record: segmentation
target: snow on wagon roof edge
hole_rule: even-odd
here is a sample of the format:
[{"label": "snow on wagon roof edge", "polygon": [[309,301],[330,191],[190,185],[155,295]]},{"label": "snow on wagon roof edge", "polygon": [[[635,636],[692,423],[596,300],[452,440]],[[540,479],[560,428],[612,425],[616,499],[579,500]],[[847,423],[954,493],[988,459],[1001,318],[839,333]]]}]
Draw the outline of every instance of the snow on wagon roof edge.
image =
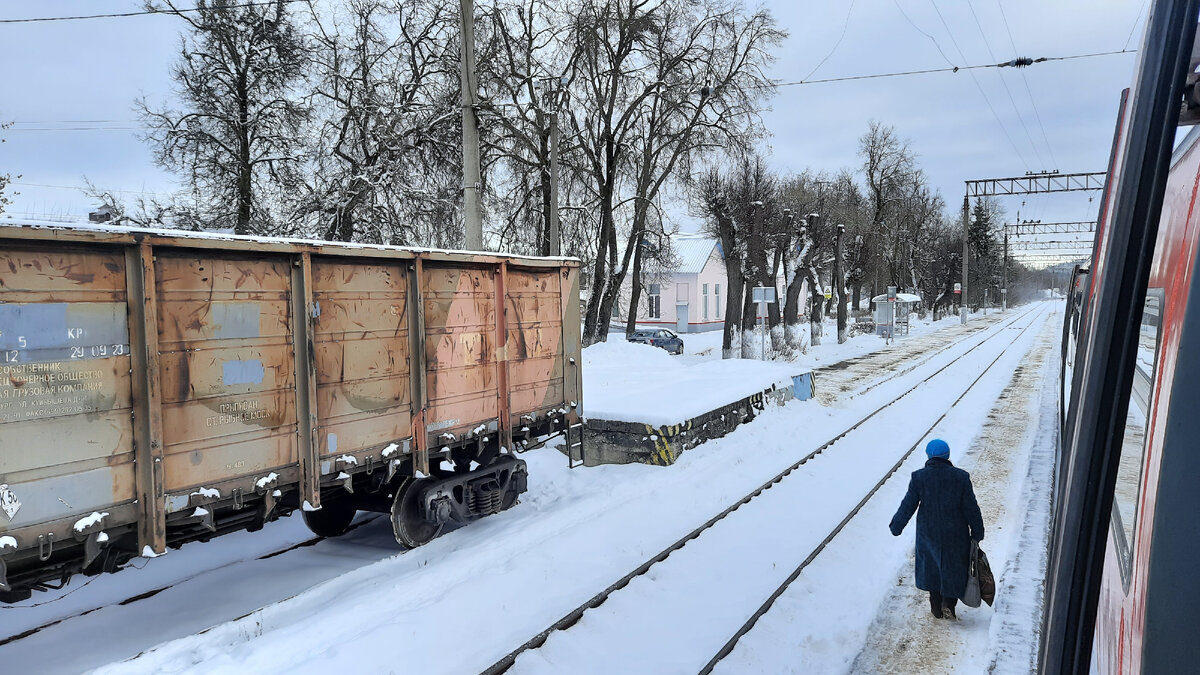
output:
[{"label": "snow on wagon roof edge", "polygon": [[0,231],[28,229],[59,230],[71,230],[103,233],[159,236],[212,241],[229,241],[318,246],[331,246],[340,248],[385,251],[399,250],[417,253],[468,255],[488,255],[531,260],[556,260],[566,262],[580,262],[579,258],[567,256],[534,256],[496,251],[474,251],[462,249],[442,249],[430,247],[389,245],[296,238],[240,235],[221,232],[201,232],[163,228],[132,227],[99,223],[45,221],[0,217]]}]

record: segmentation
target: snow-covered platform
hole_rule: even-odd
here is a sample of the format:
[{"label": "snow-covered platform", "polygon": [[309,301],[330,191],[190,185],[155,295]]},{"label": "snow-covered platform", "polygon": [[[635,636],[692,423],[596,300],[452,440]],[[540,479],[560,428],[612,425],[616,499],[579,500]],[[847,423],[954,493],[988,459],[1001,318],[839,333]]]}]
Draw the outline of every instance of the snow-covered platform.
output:
[{"label": "snow-covered platform", "polygon": [[655,347],[615,340],[584,349],[584,394],[585,440],[584,459],[586,465],[640,463],[666,466],[674,463],[681,453],[706,441],[726,435],[741,424],[751,420],[769,404],[781,404],[789,400],[813,398],[815,387],[813,374],[792,364],[738,359],[686,363]]}]

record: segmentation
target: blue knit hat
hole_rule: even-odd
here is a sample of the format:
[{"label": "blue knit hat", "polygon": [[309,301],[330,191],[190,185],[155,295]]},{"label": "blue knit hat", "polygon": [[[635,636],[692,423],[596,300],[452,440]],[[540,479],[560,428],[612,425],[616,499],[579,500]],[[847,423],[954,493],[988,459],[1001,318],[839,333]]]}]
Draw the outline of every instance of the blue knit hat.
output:
[{"label": "blue knit hat", "polygon": [[926,453],[929,458],[933,458],[937,457],[944,458],[949,458],[950,449],[947,443],[940,439],[933,439],[926,445]]}]

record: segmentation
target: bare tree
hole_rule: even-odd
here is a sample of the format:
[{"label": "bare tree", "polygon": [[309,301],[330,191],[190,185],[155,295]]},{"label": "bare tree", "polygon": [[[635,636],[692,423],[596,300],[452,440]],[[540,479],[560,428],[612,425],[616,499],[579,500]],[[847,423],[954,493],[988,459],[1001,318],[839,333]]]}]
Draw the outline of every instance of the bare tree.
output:
[{"label": "bare tree", "polygon": [[[788,238],[785,233],[789,222],[783,218],[777,179],[767,167],[764,158],[752,153],[725,170],[711,168],[702,175],[695,188],[696,200],[706,220],[708,233],[720,240],[727,274],[727,304],[723,350],[724,358],[731,358],[735,348],[735,336],[742,358],[754,358],[757,344],[754,337],[758,313],[749,290],[755,286],[775,287],[778,269]],[[767,328],[771,333],[771,347],[777,353],[787,353],[781,322],[779,302],[768,304]]]},{"label": "bare tree", "polygon": [[196,213],[207,227],[230,228],[237,234],[270,231],[271,217],[262,206],[264,192],[296,163],[296,132],[305,114],[293,93],[306,65],[306,54],[287,3],[231,5],[213,0],[199,0],[184,12],[171,0],[147,3],[147,9],[176,16],[187,24],[190,33],[181,37],[180,59],[171,70],[181,108],[154,109],[143,99],[138,102],[140,115],[149,129],[147,139],[154,147],[155,159],[166,168],[183,174],[198,200]]},{"label": "bare tree", "polygon": [[[581,160],[596,195],[599,226],[591,292],[584,317],[584,341],[589,344],[606,339],[607,318],[639,248],[653,200],[669,179],[696,154],[751,136],[759,130],[758,110],[771,84],[764,72],[771,59],[770,49],[784,37],[766,11],[746,12],[740,3],[723,0],[609,0],[587,0],[580,9],[571,37],[580,45],[573,69],[573,101],[588,101],[586,107],[570,110],[570,124],[578,135]],[[627,228],[617,220],[618,209],[631,210]],[[635,283],[631,307],[635,307],[640,286]]]},{"label": "bare tree", "polygon": [[866,195],[870,219],[854,232],[855,243],[849,256],[849,281],[852,291],[852,304],[855,309],[860,308],[860,293],[868,269],[878,270],[883,263],[881,252],[883,240],[887,238],[889,229],[896,227],[895,216],[897,202],[901,199],[902,187],[915,170],[915,156],[906,141],[898,137],[894,128],[872,120],[859,142],[859,155],[863,160],[862,171],[866,185]]},{"label": "bare tree", "polygon": [[[558,121],[558,113],[570,105],[569,75],[579,43],[570,40],[574,5],[540,0],[500,0],[484,11],[477,34],[483,41],[480,69],[481,102],[480,118],[484,133],[484,156],[496,176],[496,215],[500,220],[501,249],[546,255],[550,254],[549,225],[551,210],[551,127],[559,129],[560,194],[578,198],[574,169],[578,163],[572,160],[575,136],[571,127]],[[579,220],[568,216],[567,221],[573,225]]]},{"label": "bare tree", "polygon": [[430,220],[444,220],[443,214],[458,204],[450,189],[460,176],[457,95],[456,15],[445,7],[427,2],[391,2],[383,0],[348,0],[344,15],[323,16],[310,6],[312,34],[309,40],[312,65],[311,107],[314,121],[305,181],[300,187],[299,214],[316,217],[320,237],[345,241],[359,240],[383,243],[429,243],[415,228]]},{"label": "bare tree", "polygon": [[746,284],[744,243],[745,237],[742,233],[742,225],[735,220],[726,179],[717,168],[711,168],[703,174],[695,184],[696,198],[707,221],[707,232],[716,237],[720,243],[726,271],[726,302],[722,344],[722,357],[726,359],[735,358],[735,340],[740,345],[743,307],[743,297]]}]

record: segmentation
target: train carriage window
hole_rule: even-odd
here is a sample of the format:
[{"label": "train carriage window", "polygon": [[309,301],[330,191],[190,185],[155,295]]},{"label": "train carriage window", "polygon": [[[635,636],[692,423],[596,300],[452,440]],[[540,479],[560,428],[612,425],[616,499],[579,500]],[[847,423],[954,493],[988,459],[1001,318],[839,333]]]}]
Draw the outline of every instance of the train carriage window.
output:
[{"label": "train carriage window", "polygon": [[1141,481],[1153,394],[1161,332],[1164,293],[1162,289],[1149,289],[1145,300],[1140,330],[1140,335],[1115,489],[1112,513],[1112,530],[1124,583],[1128,587]]}]

